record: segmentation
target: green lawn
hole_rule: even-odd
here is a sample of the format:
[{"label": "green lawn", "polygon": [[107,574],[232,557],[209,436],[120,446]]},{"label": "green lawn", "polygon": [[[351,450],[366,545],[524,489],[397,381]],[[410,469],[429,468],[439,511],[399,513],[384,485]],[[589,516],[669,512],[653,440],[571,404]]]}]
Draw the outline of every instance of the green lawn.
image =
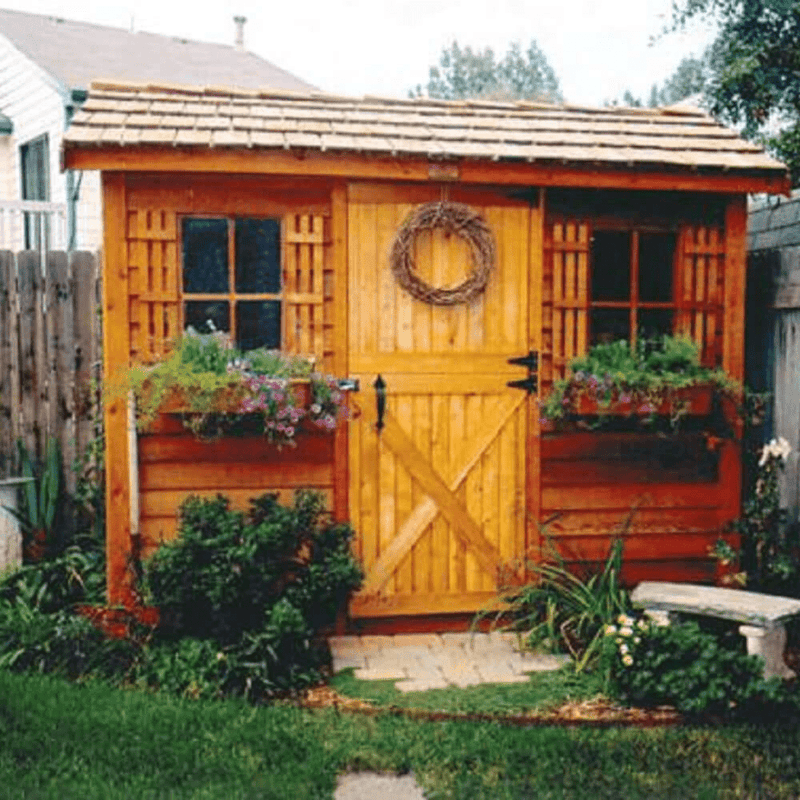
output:
[{"label": "green lawn", "polygon": [[9,799],[93,800],[278,798],[288,800],[332,797],[337,773],[348,770],[371,769],[414,772],[430,800],[511,800],[580,799],[727,798],[795,799],[800,792],[800,730],[780,726],[696,727],[642,730],[630,728],[610,729],[514,728],[492,723],[422,723],[389,714],[379,717],[348,716],[331,710],[315,712],[284,706],[254,708],[237,701],[203,702],[115,689],[99,683],[76,685],[54,678],[0,674],[0,796]]},{"label": "green lawn", "polygon": [[576,675],[571,666],[557,671],[531,673],[529,682],[513,684],[485,684],[462,688],[451,687],[420,692],[403,693],[395,688],[395,681],[365,681],[354,678],[354,669],[343,670],[330,680],[329,685],[343,696],[359,698],[378,706],[411,708],[458,713],[480,713],[500,715],[522,714],[531,710],[544,710],[556,707],[568,702],[596,697],[602,691],[598,677],[589,673]]}]

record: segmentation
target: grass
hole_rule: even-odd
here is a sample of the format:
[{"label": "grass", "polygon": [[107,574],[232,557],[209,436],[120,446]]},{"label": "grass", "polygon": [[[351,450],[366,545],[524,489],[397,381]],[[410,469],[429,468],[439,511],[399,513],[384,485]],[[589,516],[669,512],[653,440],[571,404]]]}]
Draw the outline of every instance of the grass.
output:
[{"label": "grass", "polygon": [[544,710],[557,707],[569,701],[585,700],[597,696],[602,691],[597,675],[582,673],[577,675],[570,666],[557,671],[532,673],[527,683],[509,684],[486,684],[461,688],[451,687],[423,692],[400,692],[393,681],[366,681],[355,678],[353,669],[342,670],[329,681],[330,686],[344,696],[362,699],[378,706],[422,709],[458,713],[480,713],[502,715],[520,714],[532,710]]},{"label": "grass", "polygon": [[115,689],[98,683],[70,684],[54,678],[0,672],[0,785],[6,800],[145,800],[206,800],[332,798],[337,774],[344,771],[370,769],[404,772],[411,769],[431,800],[596,800],[605,798],[641,800],[725,800],[729,798],[787,800],[800,794],[800,731],[785,726],[593,730],[556,728],[520,729],[485,723],[420,723],[389,714],[378,717],[347,716],[331,710],[312,712],[287,706],[251,707],[237,701],[203,702]]}]

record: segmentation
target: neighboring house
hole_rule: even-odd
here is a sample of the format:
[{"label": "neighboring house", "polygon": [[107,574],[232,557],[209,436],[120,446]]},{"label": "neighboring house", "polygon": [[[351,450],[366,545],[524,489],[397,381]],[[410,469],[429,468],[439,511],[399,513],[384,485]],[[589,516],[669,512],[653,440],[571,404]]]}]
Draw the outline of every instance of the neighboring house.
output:
[{"label": "neighboring house", "polygon": [[770,394],[765,436],[784,436],[793,448],[786,465],[782,490],[782,501],[794,520],[800,513],[800,460],[797,455],[800,444],[800,188],[789,197],[759,198],[751,203],[748,216],[747,378],[747,382],[753,388]]},{"label": "neighboring house", "polygon": [[[243,48],[242,19],[236,45],[211,44],[183,39],[7,10],[0,10],[0,248],[38,247],[43,236],[51,246],[93,249],[101,243],[100,192],[97,172],[59,169],[62,135],[93,79],[113,79],[138,82],[154,81],[196,86],[235,86],[256,89],[266,88],[306,92],[314,87]],[[21,208],[45,208],[43,217],[29,213],[22,219]],[[20,206],[20,201],[53,204]]]},{"label": "neighboring house", "polygon": [[[315,357],[320,369],[360,384],[350,396],[352,419],[333,435],[308,433],[296,447],[277,450],[258,435],[198,442],[165,412],[152,432],[132,437],[125,400],[113,398],[106,407],[108,586],[113,603],[125,599],[132,553],[147,553],[176,532],[176,508],[188,494],[226,494],[240,507],[253,495],[311,485],[325,492],[337,517],[351,520],[368,577],[350,612],[363,618],[471,613],[494,598],[501,564],[539,557],[546,548],[541,525],[547,520],[552,543],[570,560],[602,561],[616,526],[636,508],[626,539],[626,578],[711,579],[714,567],[707,550],[740,510],[741,449],[733,436],[707,437],[704,420],[665,439],[649,431],[542,430],[537,399],[593,341],[671,332],[695,338],[705,364],[721,366],[734,380],[743,380],[747,193],[789,191],[786,167],[700,111],[580,108],[521,103],[362,99],[95,83],[64,139],[66,168],[101,170],[105,219],[103,331],[106,376],[160,358],[188,324],[209,318],[236,341]],[[463,206],[438,206],[443,199],[466,205],[480,215],[487,282],[472,283],[468,246],[450,231],[409,229],[404,221],[413,213],[464,213]],[[419,284],[410,283],[393,244],[411,248]]]}]

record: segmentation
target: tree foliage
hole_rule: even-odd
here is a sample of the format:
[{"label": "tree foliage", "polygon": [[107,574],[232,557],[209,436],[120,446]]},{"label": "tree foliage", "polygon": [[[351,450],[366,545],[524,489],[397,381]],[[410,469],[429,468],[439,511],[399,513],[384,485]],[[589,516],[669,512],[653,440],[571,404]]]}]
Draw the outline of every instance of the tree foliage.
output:
[{"label": "tree foliage", "polygon": [[800,0],[683,0],[675,5],[672,30],[683,27],[695,18],[711,16],[719,23],[719,32],[712,49],[711,78],[708,88],[712,112],[729,122],[742,126],[745,136],[763,141],[773,152],[790,166],[794,185],[800,184]]},{"label": "tree foliage", "polygon": [[652,108],[671,105],[696,95],[704,93],[709,80],[712,54],[710,49],[699,57],[690,56],[683,59],[678,65],[672,75],[661,84],[653,84],[647,101],[635,95],[627,88],[621,98],[621,104],[630,107],[640,107],[647,106]]},{"label": "tree foliage", "polygon": [[424,88],[419,84],[411,95],[443,99],[458,99],[479,98],[505,100],[521,99],[561,101],[562,97],[557,76],[537,43],[532,40],[524,52],[519,42],[512,43],[504,56],[498,60],[491,48],[473,50],[470,46],[462,48],[456,41],[442,51],[438,65],[430,67],[428,84]]}]

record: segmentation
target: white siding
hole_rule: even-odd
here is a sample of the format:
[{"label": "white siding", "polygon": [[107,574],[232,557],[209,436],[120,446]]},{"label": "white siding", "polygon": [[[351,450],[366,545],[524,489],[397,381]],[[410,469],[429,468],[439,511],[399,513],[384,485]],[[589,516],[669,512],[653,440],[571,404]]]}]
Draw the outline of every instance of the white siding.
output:
[{"label": "white siding", "polygon": [[[8,138],[7,158],[0,151],[0,200],[15,200],[21,198],[20,158],[19,147],[44,134],[48,135],[50,170],[50,201],[60,203],[68,203],[66,175],[60,171],[60,151],[65,122],[65,108],[64,97],[56,80],[25,56],[0,34],[0,110],[13,121],[13,135]],[[78,235],[76,245],[79,249],[96,249],[101,241],[100,222],[99,180],[96,173],[85,173],[82,180],[78,210]]]}]

